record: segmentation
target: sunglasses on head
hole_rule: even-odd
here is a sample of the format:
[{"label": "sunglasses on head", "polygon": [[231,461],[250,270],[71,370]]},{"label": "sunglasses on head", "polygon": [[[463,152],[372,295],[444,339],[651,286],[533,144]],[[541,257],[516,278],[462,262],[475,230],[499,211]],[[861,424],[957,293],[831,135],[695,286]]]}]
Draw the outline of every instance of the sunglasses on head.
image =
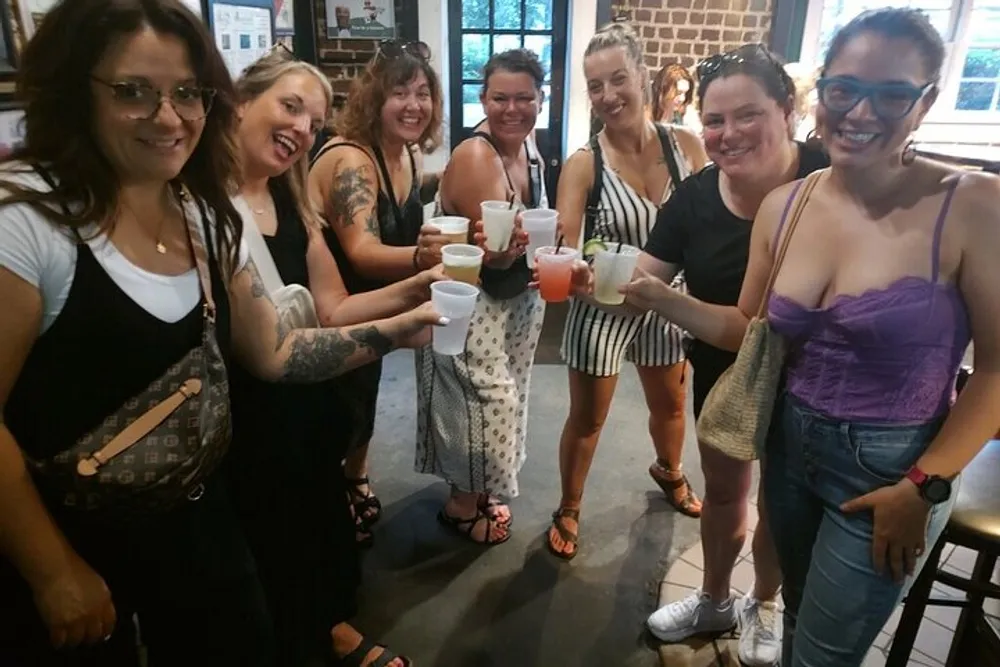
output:
[{"label": "sunglasses on head", "polygon": [[406,42],[394,39],[388,39],[379,43],[376,55],[392,60],[408,55],[412,56],[427,63],[430,59],[431,53],[429,46],[425,43],[421,41],[416,41]]},{"label": "sunglasses on head", "polygon": [[904,82],[896,82],[877,84],[866,84],[851,78],[841,77],[823,77],[816,82],[819,102],[828,110],[840,114],[847,114],[864,100],[869,100],[872,110],[879,119],[890,121],[897,121],[908,115],[923,96],[934,86],[933,82],[918,86]]},{"label": "sunglasses on head", "polygon": [[756,63],[769,65],[781,69],[781,65],[764,45],[759,43],[744,45],[728,52],[712,55],[699,62],[696,69],[696,74],[700,82],[718,75],[722,70],[732,65],[739,65],[745,63]]}]

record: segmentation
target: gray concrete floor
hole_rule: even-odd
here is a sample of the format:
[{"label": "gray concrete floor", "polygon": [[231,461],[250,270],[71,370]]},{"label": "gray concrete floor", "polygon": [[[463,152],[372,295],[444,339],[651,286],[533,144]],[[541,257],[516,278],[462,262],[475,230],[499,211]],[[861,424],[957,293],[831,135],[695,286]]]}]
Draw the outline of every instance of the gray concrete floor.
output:
[{"label": "gray concrete floor", "polygon": [[[544,549],[544,533],[559,499],[557,443],[568,408],[566,371],[557,361],[563,309],[550,307],[533,377],[530,403],[528,457],[521,474],[522,495],[510,504],[516,521],[509,542],[489,549],[474,545],[445,530],[434,517],[447,496],[447,487],[438,479],[412,472],[415,417],[412,354],[403,350],[386,359],[379,413],[371,457],[371,477],[385,508],[375,532],[375,546],[366,557],[366,580],[357,628],[413,659],[418,667],[651,667],[660,664],[643,631],[645,617],[654,609],[658,588],[669,564],[697,540],[698,522],[674,513],[646,473],[654,453],[647,433],[647,413],[638,380],[632,370],[623,374],[589,479],[583,507],[580,554],[571,564],[556,560]],[[691,424],[689,420],[684,464],[696,490],[703,488]]]}]

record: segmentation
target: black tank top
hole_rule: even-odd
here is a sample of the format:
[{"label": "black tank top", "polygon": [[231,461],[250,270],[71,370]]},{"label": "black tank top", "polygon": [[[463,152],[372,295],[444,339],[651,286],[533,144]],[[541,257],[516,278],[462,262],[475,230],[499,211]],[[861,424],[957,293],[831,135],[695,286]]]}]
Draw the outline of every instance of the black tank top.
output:
[{"label": "black tank top", "polygon": [[[481,270],[481,288],[494,299],[504,300],[515,298],[525,291],[531,278],[531,270],[528,266],[526,258],[522,256],[515,260],[511,266],[505,269],[495,268],[484,265]],[[526,209],[538,208],[542,202],[544,190],[544,183],[539,157],[530,149],[527,139],[524,144],[525,151],[528,158],[529,185],[529,201],[521,202]],[[481,138],[487,142],[499,157],[501,153],[492,135],[478,129],[471,134],[470,139]],[[506,167],[501,160],[509,191],[520,199],[520,195]],[[442,205],[441,215],[456,215],[446,211]]]},{"label": "black tank top", "polygon": [[[313,384],[276,383],[262,381],[236,365],[230,376],[233,416],[234,444],[226,465],[237,503],[246,508],[263,502],[268,495],[282,492],[282,480],[297,479],[302,481],[315,474],[328,480],[345,453],[355,427],[352,416],[337,398],[345,380],[340,377]],[[293,196],[282,179],[271,179],[269,186],[275,205],[277,224],[275,234],[264,238],[283,283],[310,287],[307,259],[308,233],[295,205]]]},{"label": "black tank top", "polygon": [[[409,193],[401,206],[395,197],[384,158],[380,149],[376,145],[373,149],[379,171],[381,184],[377,195],[376,212],[379,224],[381,242],[386,245],[400,247],[415,246],[423,220],[423,209],[420,198],[420,189],[415,161],[412,152],[408,151],[411,163],[412,185]],[[365,277],[356,270],[343,248],[334,230],[328,227],[324,229],[324,236],[335,259],[348,292],[352,294],[376,289],[385,286],[387,282]],[[326,152],[344,145],[367,153],[363,147],[352,142],[340,141],[323,147],[313,159],[313,166]]]}]

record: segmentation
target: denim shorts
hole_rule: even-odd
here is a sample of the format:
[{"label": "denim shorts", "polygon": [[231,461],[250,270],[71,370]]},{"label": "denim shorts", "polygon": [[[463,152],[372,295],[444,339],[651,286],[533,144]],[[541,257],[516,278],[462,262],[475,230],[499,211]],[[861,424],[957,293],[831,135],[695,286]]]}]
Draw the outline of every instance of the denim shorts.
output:
[{"label": "denim shorts", "polygon": [[[838,420],[821,415],[787,393],[779,400],[764,467],[764,498],[784,578],[785,626],[782,667],[859,667],[878,634],[914,579],[899,582],[874,570],[872,554],[873,520],[869,510],[846,515],[838,509],[842,503],[900,481],[933,441],[945,418],[915,425],[871,424]],[[918,570],[946,525],[951,509],[951,501],[931,508],[925,555],[918,563]]]}]

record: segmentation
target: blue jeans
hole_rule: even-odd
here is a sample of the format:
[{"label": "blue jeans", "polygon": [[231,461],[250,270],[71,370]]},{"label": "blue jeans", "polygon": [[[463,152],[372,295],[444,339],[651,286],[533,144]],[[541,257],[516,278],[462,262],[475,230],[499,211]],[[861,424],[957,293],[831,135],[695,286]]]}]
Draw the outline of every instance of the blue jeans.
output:
[{"label": "blue jeans", "polygon": [[[764,465],[764,499],[783,574],[784,627],[782,667],[859,667],[878,634],[913,581],[894,582],[889,573],[879,574],[874,569],[872,555],[873,520],[870,511],[844,515],[838,508],[844,502],[899,481],[923,453],[940,428],[943,419],[916,426],[879,425],[833,420],[814,411],[786,393],[778,405]],[[931,509],[925,554],[917,563],[918,571],[946,525],[952,503],[944,503]]]}]

